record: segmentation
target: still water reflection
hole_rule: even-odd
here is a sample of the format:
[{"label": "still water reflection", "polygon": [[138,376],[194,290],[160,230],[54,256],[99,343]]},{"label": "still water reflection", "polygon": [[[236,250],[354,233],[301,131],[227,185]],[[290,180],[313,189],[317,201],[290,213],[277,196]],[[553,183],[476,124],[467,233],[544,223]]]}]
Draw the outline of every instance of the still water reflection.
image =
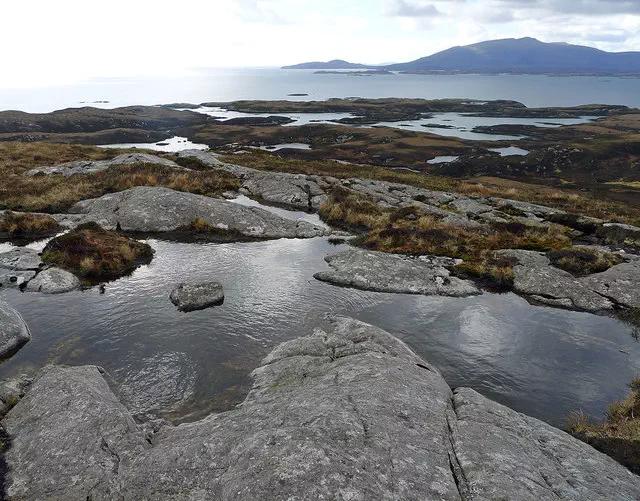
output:
[{"label": "still water reflection", "polygon": [[[599,418],[609,402],[626,394],[626,384],[640,372],[640,345],[633,340],[628,327],[609,318],[532,306],[518,296],[489,294],[463,299],[370,293],[332,286],[312,279],[313,273],[326,268],[323,257],[344,247],[331,246],[325,237],[308,240],[280,240],[267,242],[223,244],[188,244],[148,240],[157,253],[153,261],[128,277],[107,284],[103,295],[97,287],[56,297],[2,290],[0,296],[22,312],[34,337],[15,357],[0,366],[0,377],[52,363],[101,365],[114,377],[127,404],[136,412],[158,409],[170,410],[170,417],[191,419],[237,402],[241,388],[247,386],[249,372],[275,344],[305,334],[325,322],[325,314],[346,314],[377,325],[399,336],[427,360],[438,366],[451,386],[466,385],[519,410],[559,425],[568,412],[579,407]],[[167,297],[173,286],[181,281],[217,280],[223,284],[227,296],[222,306],[188,314],[178,313]]]}]

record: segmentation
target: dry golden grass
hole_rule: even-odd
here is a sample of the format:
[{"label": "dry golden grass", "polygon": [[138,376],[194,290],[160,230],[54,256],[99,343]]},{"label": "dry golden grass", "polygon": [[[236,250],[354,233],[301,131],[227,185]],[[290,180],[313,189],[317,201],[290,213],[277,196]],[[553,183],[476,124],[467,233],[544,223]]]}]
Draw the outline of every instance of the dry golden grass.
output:
[{"label": "dry golden grass", "polygon": [[50,241],[45,248],[42,255],[42,260],[46,263],[55,265],[87,278],[116,278],[132,271],[140,264],[150,261],[154,255],[150,246],[124,236],[116,232],[107,231],[94,223],[88,223],[78,227],[72,231]]},{"label": "dry golden grass", "polygon": [[630,392],[624,400],[610,404],[605,421],[601,423],[594,422],[581,411],[572,412],[568,417],[565,424],[565,429],[574,436],[588,443],[597,449],[609,455],[636,473],[640,473],[640,376],[630,383]]},{"label": "dry golden grass", "polygon": [[60,230],[60,226],[54,218],[48,216],[33,214],[17,214],[11,211],[6,211],[4,216],[0,216],[0,232],[5,232],[11,237],[28,237],[34,235],[52,234]]},{"label": "dry golden grass", "polygon": [[561,209],[571,213],[631,224],[640,225],[640,207],[612,201],[598,199],[576,190],[560,189],[542,185],[489,177],[464,180],[391,169],[376,166],[339,163],[331,160],[302,160],[278,156],[267,152],[254,151],[243,154],[226,156],[222,159],[227,162],[268,171],[324,175],[340,178],[359,178],[379,180],[409,185],[431,190],[454,192],[469,196],[496,197],[513,199]]},{"label": "dry golden grass", "polygon": [[548,251],[571,247],[568,228],[558,225],[527,225],[519,222],[497,223],[476,228],[469,228],[445,223],[432,215],[425,215],[417,207],[407,207],[400,209],[383,209],[371,201],[345,189],[337,189],[320,209],[320,216],[327,223],[362,233],[355,243],[360,246],[374,250],[393,253],[414,255],[429,254],[463,259],[464,263],[453,270],[456,274],[475,279],[493,288],[507,289],[513,284],[512,262],[493,256],[493,251],[503,249],[521,249]]},{"label": "dry golden grass", "polygon": [[114,166],[103,172],[65,177],[60,175],[40,176],[24,176],[27,170],[40,166],[57,164],[75,160],[93,160],[110,158],[119,154],[124,150],[115,150],[73,145],[15,142],[17,143],[0,143],[0,174],[4,182],[0,185],[0,208],[5,208],[22,211],[55,213],[64,211],[79,200],[101,196],[106,193],[125,190],[137,186],[162,186],[177,190],[206,195],[216,195],[226,190],[239,188],[239,182],[227,173],[210,170],[204,171],[183,171],[164,166],[148,164]]}]

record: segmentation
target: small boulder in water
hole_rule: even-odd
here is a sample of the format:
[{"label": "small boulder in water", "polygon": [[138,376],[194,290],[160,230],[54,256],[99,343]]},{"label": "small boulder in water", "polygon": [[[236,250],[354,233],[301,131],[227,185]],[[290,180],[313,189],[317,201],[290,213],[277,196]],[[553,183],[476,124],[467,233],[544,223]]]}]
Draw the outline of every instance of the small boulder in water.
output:
[{"label": "small boulder in water", "polygon": [[205,309],[212,306],[220,304],[224,301],[224,293],[222,285],[216,282],[208,282],[199,284],[180,284],[171,292],[170,297],[171,302],[177,307],[179,311],[187,312]]}]

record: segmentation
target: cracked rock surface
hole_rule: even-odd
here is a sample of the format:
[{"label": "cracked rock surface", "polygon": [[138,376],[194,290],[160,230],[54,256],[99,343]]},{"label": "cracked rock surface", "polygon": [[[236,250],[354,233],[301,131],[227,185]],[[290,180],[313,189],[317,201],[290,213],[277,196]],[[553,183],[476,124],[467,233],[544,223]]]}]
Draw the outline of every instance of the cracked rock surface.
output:
[{"label": "cracked rock surface", "polygon": [[171,167],[180,170],[190,170],[178,165],[173,161],[150,154],[138,153],[128,153],[119,155],[112,159],[108,160],[100,160],[96,161],[86,160],[73,161],[53,166],[41,167],[29,170],[24,174],[28,176],[43,175],[51,175],[55,174],[67,177],[77,174],[87,174],[99,172],[106,170],[112,166],[120,165],[143,164],[153,164]]},{"label": "cracked rock surface", "polygon": [[522,250],[502,250],[495,253],[500,256],[514,259],[519,263],[513,266],[515,291],[531,297],[537,301],[552,306],[581,310],[594,313],[612,310],[617,307],[630,308],[640,308],[640,290],[637,286],[640,281],[640,262],[636,259],[612,267],[606,271],[578,278],[565,271],[553,266],[544,253]]},{"label": "cracked rock surface", "polygon": [[4,302],[0,301],[0,359],[6,358],[12,355],[31,339],[31,335],[29,330],[21,315],[14,309]]},{"label": "cracked rock surface", "polygon": [[411,500],[479,500],[498,499],[635,500],[640,498],[640,479],[615,461],[561,431],[488,400],[468,388],[452,392],[437,370],[413,353],[405,344],[383,330],[349,318],[337,319],[330,333],[322,331],[279,345],[253,373],[254,385],[245,402],[234,410],[175,427],[164,425],[152,432],[134,422],[126,408],[118,401],[96,367],[47,367],[40,372],[28,393],[7,415],[3,423],[13,442],[5,457],[9,468],[6,480],[8,500],[124,499],[221,500],[290,499]]},{"label": "cracked rock surface", "polygon": [[208,283],[190,284],[181,284],[174,288],[170,294],[170,301],[177,307],[179,311],[187,312],[201,310],[222,303],[224,299],[224,293],[222,285],[216,282],[206,282]]},{"label": "cracked rock surface", "polygon": [[247,207],[224,200],[157,187],[137,187],[120,192],[106,195],[99,198],[77,202],[69,212],[84,215],[80,222],[94,221],[106,229],[114,230],[118,227],[125,231],[150,233],[175,231],[187,227],[198,218],[202,218],[211,226],[220,230],[230,230],[238,232],[243,236],[255,238],[309,238],[326,234],[325,229],[306,222],[289,220],[257,207]]},{"label": "cracked rock surface", "polygon": [[453,277],[445,267],[455,265],[454,259],[444,257],[424,256],[416,258],[380,252],[355,249],[349,250],[328,256],[325,260],[332,270],[315,273],[314,278],[337,285],[346,286],[369,291],[461,297],[480,294],[480,289],[472,282]]}]

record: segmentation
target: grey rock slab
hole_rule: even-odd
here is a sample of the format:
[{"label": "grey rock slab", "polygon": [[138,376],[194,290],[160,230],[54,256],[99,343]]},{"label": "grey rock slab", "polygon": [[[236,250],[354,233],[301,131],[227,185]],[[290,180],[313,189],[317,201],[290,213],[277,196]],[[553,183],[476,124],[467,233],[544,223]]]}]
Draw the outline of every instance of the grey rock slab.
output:
[{"label": "grey rock slab", "polygon": [[170,301],[181,311],[187,312],[204,309],[214,305],[221,304],[224,300],[224,293],[222,285],[216,282],[208,282],[196,284],[181,284],[174,288],[170,294]]},{"label": "grey rock slab", "polygon": [[519,293],[530,296],[537,301],[552,306],[596,313],[613,310],[618,302],[627,307],[638,303],[639,295],[634,289],[625,293],[625,287],[640,280],[640,268],[634,263],[622,264],[614,267],[606,272],[578,278],[565,271],[553,266],[544,253],[522,250],[496,250],[496,255],[513,259],[518,263],[513,266],[514,278],[514,290]]},{"label": "grey rock slab", "polygon": [[451,423],[454,458],[461,470],[461,490],[472,500],[488,500],[509,499],[523,501],[553,500],[628,501],[640,499],[640,478],[627,470],[611,458],[594,450],[590,446],[543,422],[519,413],[486,398],[471,389],[461,388],[454,392],[453,401],[455,416]]},{"label": "grey rock slab", "polygon": [[252,374],[254,384],[244,403],[233,410],[174,427],[161,423],[138,427],[95,367],[45,367],[21,401],[8,413],[3,423],[13,442],[5,457],[8,469],[5,481],[8,500],[125,499],[219,500],[306,499],[381,499],[450,501],[504,499],[630,500],[640,498],[640,479],[619,464],[563,432],[497,404],[466,388],[453,393],[437,370],[412,352],[404,343],[383,330],[352,319],[335,319],[332,329],[280,344]]},{"label": "grey rock slab", "polygon": [[90,499],[92,488],[101,482],[108,482],[116,478],[119,471],[130,462],[134,453],[150,447],[127,410],[111,391],[98,369],[92,366],[68,368],[49,366],[40,371],[30,390],[6,416],[3,424],[12,441],[9,463],[13,465],[6,491],[6,500],[55,500]]},{"label": "grey rock slab", "polygon": [[151,233],[171,232],[187,227],[198,218],[202,218],[210,225],[218,229],[235,231],[246,237],[261,238],[309,238],[324,235],[327,230],[306,222],[286,219],[257,207],[247,207],[224,200],[157,187],[137,187],[122,192],[105,195],[99,198],[79,202],[72,207],[70,212],[84,215],[83,222],[94,221],[107,229],[114,229],[119,226],[124,231]]},{"label": "grey rock slab", "polygon": [[0,269],[0,288],[18,288],[36,276],[36,271],[12,271]]},{"label": "grey rock slab", "polygon": [[70,292],[81,287],[81,282],[76,276],[69,272],[58,268],[53,267],[42,271],[29,281],[24,289],[26,292],[39,292],[45,294],[58,294]]},{"label": "grey rock slab", "polygon": [[449,204],[449,206],[460,212],[465,214],[469,214],[474,216],[478,216],[485,213],[490,212],[496,209],[492,206],[487,204],[482,201],[464,197],[460,197]]},{"label": "grey rock slab", "polygon": [[119,155],[112,159],[108,160],[96,160],[98,161],[87,160],[73,161],[53,166],[41,167],[29,170],[24,174],[28,176],[43,175],[51,175],[56,174],[68,177],[77,174],[89,174],[103,171],[112,166],[138,164],[136,163],[161,165],[183,170],[188,170],[167,159],[150,154],[140,153],[130,153]]},{"label": "grey rock slab", "polygon": [[31,336],[29,329],[22,317],[16,310],[4,302],[0,301],[0,359],[4,359],[11,356],[30,340]]},{"label": "grey rock slab", "polygon": [[618,244],[628,243],[637,247],[640,247],[640,228],[635,226],[619,223],[604,223],[598,230],[598,235],[604,238],[608,242]]},{"label": "grey rock slab", "polygon": [[318,176],[310,176],[302,174],[294,174],[262,171],[250,168],[221,162],[214,153],[192,150],[188,150],[179,153],[179,157],[197,159],[205,165],[212,168],[225,171],[241,180],[244,194],[260,199],[266,202],[298,209],[311,209],[318,210],[320,206],[326,199],[325,189],[320,186],[322,178]]},{"label": "grey rock slab", "polygon": [[531,203],[515,200],[492,197],[487,200],[498,209],[507,211],[511,208],[521,211],[525,213],[532,214],[538,217],[545,218],[557,214],[565,214],[565,211]]},{"label": "grey rock slab", "polygon": [[463,297],[482,293],[472,282],[453,277],[445,267],[455,265],[455,260],[448,258],[425,256],[416,258],[379,252],[356,249],[352,249],[326,257],[325,260],[332,270],[315,273],[314,277],[319,280],[338,285],[373,291],[383,292]]},{"label": "grey rock slab", "polygon": [[0,253],[0,269],[6,270],[17,271],[36,270],[40,268],[43,264],[38,252],[28,248],[19,247],[6,252]]}]

